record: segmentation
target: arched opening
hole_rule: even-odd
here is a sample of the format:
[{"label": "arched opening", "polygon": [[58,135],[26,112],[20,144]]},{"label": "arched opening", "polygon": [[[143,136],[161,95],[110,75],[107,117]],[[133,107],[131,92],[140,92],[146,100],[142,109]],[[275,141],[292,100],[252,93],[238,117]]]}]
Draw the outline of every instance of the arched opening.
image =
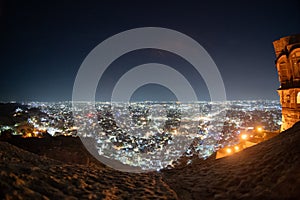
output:
[{"label": "arched opening", "polygon": [[297,49],[296,51],[292,53],[291,60],[291,61],[293,68],[295,78],[300,79],[300,64],[299,66],[300,60],[300,51]]},{"label": "arched opening", "polygon": [[288,69],[285,61],[283,61],[279,63],[278,70],[280,81],[282,83],[287,81],[288,79]]}]

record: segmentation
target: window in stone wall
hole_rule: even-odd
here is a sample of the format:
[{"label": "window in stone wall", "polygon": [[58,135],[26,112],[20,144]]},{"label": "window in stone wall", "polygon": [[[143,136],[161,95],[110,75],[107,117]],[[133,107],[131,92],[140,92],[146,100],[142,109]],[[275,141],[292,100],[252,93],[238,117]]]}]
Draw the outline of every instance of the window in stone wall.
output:
[{"label": "window in stone wall", "polygon": [[288,95],[286,96],[287,102],[288,103],[290,103],[290,95]]},{"label": "window in stone wall", "polygon": [[281,82],[285,82],[288,78],[288,71],[287,67],[286,62],[282,61],[284,62],[280,62],[279,64],[279,68],[278,73],[279,71],[280,80]]},{"label": "window in stone wall", "polygon": [[295,91],[291,91],[291,99],[290,100],[292,104],[294,104],[296,99],[295,96]]},{"label": "window in stone wall", "polygon": [[300,92],[298,92],[297,95],[297,104],[300,104]]},{"label": "window in stone wall", "polygon": [[292,58],[291,59],[294,72],[295,78],[300,78],[300,51],[297,50],[296,52],[292,54]]}]

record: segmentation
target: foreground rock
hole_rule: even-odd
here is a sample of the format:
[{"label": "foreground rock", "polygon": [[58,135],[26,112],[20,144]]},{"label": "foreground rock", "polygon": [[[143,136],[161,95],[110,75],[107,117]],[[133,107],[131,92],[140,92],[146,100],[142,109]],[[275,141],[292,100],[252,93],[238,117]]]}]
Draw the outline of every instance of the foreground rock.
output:
[{"label": "foreground rock", "polygon": [[196,162],[189,166],[179,169],[167,170],[163,172],[164,179],[177,194],[180,199],[300,199],[300,162],[299,158],[300,152],[300,123],[297,123],[292,129],[288,130],[269,140],[228,157],[216,160],[209,160]]},{"label": "foreground rock", "polygon": [[176,199],[176,195],[162,180],[161,176],[153,173],[137,174],[119,172],[100,165],[95,165],[91,163],[89,165],[69,164],[36,155],[27,151],[23,150],[5,142],[0,142],[0,199],[150,199]]},{"label": "foreground rock", "polygon": [[90,155],[82,145],[79,138],[66,137],[48,138],[39,139],[35,138],[11,138],[4,142],[0,142],[0,199],[178,199],[296,199],[300,199],[300,162],[299,158],[300,152],[300,122],[291,129],[269,140],[228,157],[217,160],[211,158],[204,161],[196,160],[189,166],[168,170],[164,170],[160,173],[151,173],[137,174],[120,172],[109,168],[100,163]]}]

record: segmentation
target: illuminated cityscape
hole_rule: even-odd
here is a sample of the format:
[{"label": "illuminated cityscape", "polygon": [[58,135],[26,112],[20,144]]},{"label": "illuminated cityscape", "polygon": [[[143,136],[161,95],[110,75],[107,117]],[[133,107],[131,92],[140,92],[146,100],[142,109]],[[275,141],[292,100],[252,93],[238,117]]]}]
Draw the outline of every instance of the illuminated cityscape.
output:
[{"label": "illuminated cityscape", "polygon": [[300,25],[300,0],[272,1],[107,1],[35,0],[31,1],[11,0],[0,0],[1,39],[0,118],[0,200],[35,199],[106,199],[169,199],[175,200],[280,199],[300,199]]},{"label": "illuminated cityscape", "polygon": [[144,170],[159,169],[176,164],[178,158],[182,155],[188,158],[195,155],[201,158],[206,158],[217,151],[217,158],[232,154],[261,141],[253,134],[258,133],[278,133],[281,123],[281,109],[278,101],[230,101],[228,102],[196,102],[192,103],[162,102],[109,103],[97,102],[95,112],[90,109],[91,104],[82,102],[72,111],[72,102],[66,102],[53,103],[47,102],[33,102],[16,105],[8,123],[2,122],[0,129],[3,136],[7,133],[24,137],[44,137],[48,134],[55,136],[91,137],[95,139],[99,155],[117,160],[127,165],[138,167]]}]

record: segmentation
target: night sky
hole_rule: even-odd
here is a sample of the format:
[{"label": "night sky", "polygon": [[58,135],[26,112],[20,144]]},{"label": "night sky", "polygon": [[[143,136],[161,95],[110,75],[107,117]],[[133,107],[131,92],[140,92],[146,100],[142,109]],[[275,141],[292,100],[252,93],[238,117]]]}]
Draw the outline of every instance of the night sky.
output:
[{"label": "night sky", "polygon": [[[191,37],[200,43],[208,52],[214,60],[221,73],[229,100],[279,99],[276,90],[279,85],[277,73],[274,63],[275,57],[272,42],[284,36],[300,33],[300,1],[240,1],[239,3],[231,1],[206,1],[195,3],[184,1],[177,3],[170,1],[143,1],[115,3],[111,1],[20,1],[8,0],[0,2],[0,17],[1,29],[0,46],[1,56],[0,101],[54,101],[71,100],[73,85],[77,71],[87,54],[102,41],[115,34],[129,29],[141,27],[163,27],[179,31]],[[108,100],[115,83],[123,74],[134,66],[150,62],[157,62],[174,67],[188,79],[196,92],[200,100],[209,100],[208,91],[200,75],[183,59],[169,52],[150,49],[145,49],[125,54],[113,62],[100,81],[96,95],[98,100]],[[147,85],[137,90],[133,96],[133,100],[171,100],[175,97],[168,89],[157,85]]]}]

